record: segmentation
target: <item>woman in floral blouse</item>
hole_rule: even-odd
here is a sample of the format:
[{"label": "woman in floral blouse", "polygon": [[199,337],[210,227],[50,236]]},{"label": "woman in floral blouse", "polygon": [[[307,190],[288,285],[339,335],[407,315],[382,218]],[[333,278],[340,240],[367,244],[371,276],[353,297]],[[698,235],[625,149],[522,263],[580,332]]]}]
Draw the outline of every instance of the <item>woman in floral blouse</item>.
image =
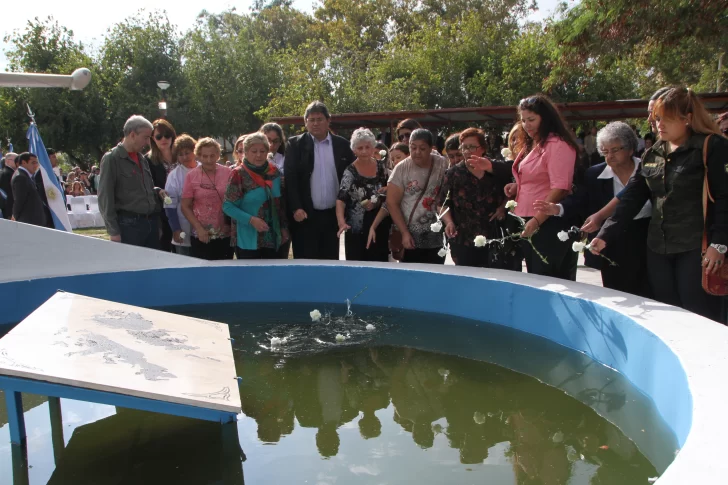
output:
[{"label": "woman in floral blouse", "polygon": [[236,222],[236,245],[235,252],[238,259],[274,259],[278,257],[279,248],[289,240],[288,226],[281,191],[281,174],[277,167],[268,160],[270,144],[264,133],[255,133],[247,136],[243,142],[244,156],[243,163],[232,171],[227,186],[223,211]]},{"label": "woman in floral blouse", "polygon": [[230,225],[225,220],[222,208],[225,190],[231,169],[217,163],[221,154],[221,147],[213,138],[201,138],[195,146],[195,156],[201,165],[193,169],[186,175],[182,193],[182,212],[192,227],[191,250],[191,256],[209,260],[217,260],[232,259],[232,250],[230,238]]},{"label": "woman in floral blouse", "polygon": [[376,230],[378,241],[367,246],[367,237],[378,210],[384,200],[383,188],[388,184],[385,163],[374,158],[376,139],[371,131],[362,127],[353,132],[351,139],[351,147],[357,159],[345,169],[340,186],[336,208],[339,230],[339,238],[346,230],[345,243],[346,259],[360,261],[388,261],[387,237],[389,232],[389,224],[380,224]]},{"label": "woman in floral blouse", "polygon": [[441,217],[445,225],[445,235],[449,238],[453,259],[458,266],[488,267],[489,247],[474,247],[474,237],[481,235],[489,239],[502,237],[494,233],[497,228],[497,222],[504,219],[506,198],[503,191],[504,187],[510,180],[511,172],[509,164],[492,160],[488,167],[476,167],[469,158],[473,156],[487,159],[485,155],[487,143],[485,134],[481,129],[470,128],[460,133],[460,149],[465,159],[453,166],[446,172],[438,200],[439,213],[446,207],[450,209]]}]

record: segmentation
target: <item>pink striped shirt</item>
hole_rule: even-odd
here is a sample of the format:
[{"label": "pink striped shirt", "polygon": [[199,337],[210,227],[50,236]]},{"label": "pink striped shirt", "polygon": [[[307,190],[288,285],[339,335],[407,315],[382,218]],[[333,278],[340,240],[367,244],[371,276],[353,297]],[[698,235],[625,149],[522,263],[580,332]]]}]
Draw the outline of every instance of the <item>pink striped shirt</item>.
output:
[{"label": "pink striped shirt", "polygon": [[544,143],[537,146],[518,163],[513,165],[513,174],[518,185],[515,214],[522,217],[531,217],[535,215],[533,203],[538,200],[545,200],[552,189],[559,189],[571,191],[576,159],[576,151],[558,136],[551,134]]}]

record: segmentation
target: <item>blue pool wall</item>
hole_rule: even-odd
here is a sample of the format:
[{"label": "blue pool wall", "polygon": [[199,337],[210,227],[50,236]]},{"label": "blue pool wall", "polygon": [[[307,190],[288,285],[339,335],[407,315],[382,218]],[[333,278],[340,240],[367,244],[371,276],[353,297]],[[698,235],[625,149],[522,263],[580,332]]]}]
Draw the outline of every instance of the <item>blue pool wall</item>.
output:
[{"label": "blue pool wall", "polygon": [[[348,265],[231,265],[201,267],[167,268],[149,270],[66,276],[0,283],[0,324],[10,324],[22,320],[58,290],[145,307],[158,307],[225,302],[311,302],[339,304],[363,291],[356,301],[357,305],[380,306],[439,313],[502,325],[543,337],[566,347],[579,351],[625,375],[633,385],[653,401],[658,412],[675,437],[679,447],[684,445],[690,433],[693,403],[687,376],[677,355],[659,338],[627,315],[589,300],[556,291],[510,281],[429,271],[410,270],[388,267],[367,267]],[[462,335],[463,345],[467,340],[467,335]],[[529,278],[519,274],[510,277]]]}]

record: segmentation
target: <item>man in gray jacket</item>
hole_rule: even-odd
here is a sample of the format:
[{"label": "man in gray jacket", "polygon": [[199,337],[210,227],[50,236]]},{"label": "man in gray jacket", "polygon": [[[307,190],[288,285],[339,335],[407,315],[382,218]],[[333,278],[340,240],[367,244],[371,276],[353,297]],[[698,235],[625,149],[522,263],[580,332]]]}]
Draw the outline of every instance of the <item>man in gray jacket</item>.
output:
[{"label": "man in gray jacket", "polygon": [[155,249],[159,249],[158,220],[160,208],[159,189],[154,187],[148,161],[141,152],[149,144],[153,129],[152,124],[142,116],[134,115],[128,119],[124,126],[124,140],[103,156],[100,168],[98,196],[99,209],[105,222],[106,228],[112,241]]}]

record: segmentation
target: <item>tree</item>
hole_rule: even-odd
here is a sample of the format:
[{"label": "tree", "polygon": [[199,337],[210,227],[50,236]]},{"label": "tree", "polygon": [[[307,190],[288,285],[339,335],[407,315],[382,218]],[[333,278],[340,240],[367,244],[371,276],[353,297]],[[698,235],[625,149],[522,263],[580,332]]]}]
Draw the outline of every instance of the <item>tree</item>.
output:
[{"label": "tree", "polygon": [[271,65],[265,43],[256,35],[251,18],[229,11],[219,15],[202,14],[196,25],[182,40],[182,50],[184,61],[183,73],[186,80],[184,96],[189,104],[189,127],[196,133],[233,139],[240,134],[258,130],[261,121],[253,114],[267,104],[270,92],[277,80],[275,66]]},{"label": "tree", "polygon": [[111,145],[121,137],[123,124],[132,114],[141,114],[151,120],[159,117],[158,104],[162,94],[157,85],[158,80],[166,80],[172,85],[167,92],[168,106],[168,117],[177,130],[183,129],[187,115],[182,98],[177,95],[185,90],[179,46],[179,35],[175,27],[169,21],[165,13],[156,11],[149,14],[142,13],[124,20],[111,28],[101,48],[99,59],[99,76],[104,97],[107,103],[107,112],[103,121],[108,141]]},{"label": "tree", "polygon": [[717,66],[719,56],[724,52],[728,43],[728,4],[722,0],[672,0],[663,2],[658,5],[648,0],[583,0],[572,9],[562,8],[559,20],[552,25],[554,40],[559,47],[556,57],[557,65],[552,77],[553,83],[572,72],[594,64],[609,67],[621,61],[629,61],[636,71],[643,71],[647,74],[639,90],[644,94],[651,93],[655,88],[666,84],[685,83],[692,85],[700,83],[705,87],[715,86],[718,76],[725,75],[712,68],[707,71],[716,76],[709,80],[705,79],[706,66]]},{"label": "tree", "polygon": [[[18,89],[6,90],[2,95],[0,106],[0,119],[4,120],[5,129],[19,147],[26,145],[25,134],[29,120],[26,111],[26,104],[30,105],[36,115],[36,120],[46,146],[67,152],[76,162],[86,166],[99,159],[104,141],[104,133],[98,129],[98,120],[103,117],[105,106],[99,87],[99,80],[94,77],[88,87],[81,92],[53,89]],[[71,74],[76,68],[85,67],[95,71],[95,64],[83,45],[74,40],[73,32],[61,26],[51,18],[41,20],[37,18],[27,23],[25,30],[15,32],[4,40],[12,45],[7,54],[11,71],[63,74]]]}]

